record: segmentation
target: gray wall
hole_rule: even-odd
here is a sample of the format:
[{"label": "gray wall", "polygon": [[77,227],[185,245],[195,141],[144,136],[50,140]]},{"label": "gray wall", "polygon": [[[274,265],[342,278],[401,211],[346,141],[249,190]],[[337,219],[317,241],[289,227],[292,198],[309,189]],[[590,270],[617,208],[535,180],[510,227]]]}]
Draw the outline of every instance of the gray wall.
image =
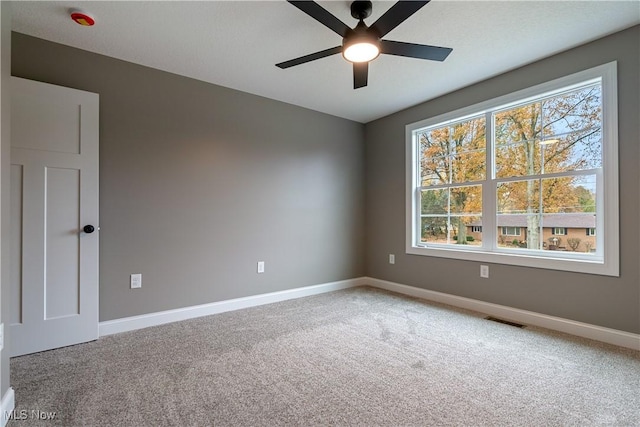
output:
[{"label": "gray wall", "polygon": [[[636,27],[518,69],[367,124],[365,129],[366,183],[366,271],[369,276],[423,288],[514,307],[636,333],[640,332],[640,282],[638,266],[640,258],[639,204],[638,191],[640,157],[639,153],[640,49],[640,27]],[[405,125],[483,101],[614,60],[618,60],[618,77],[620,178],[621,276],[617,278],[502,265],[490,265],[490,279],[479,279],[479,262],[409,255],[405,254]],[[396,265],[387,264],[388,253],[396,253]]]},{"label": "gray wall", "polygon": [[[15,33],[12,44],[12,75],[98,93],[100,102],[100,321],[364,276],[364,154],[363,125],[305,109]],[[143,289],[129,290],[129,274],[143,273]],[[266,261],[266,274],[256,274],[256,261]]]},{"label": "gray wall", "polygon": [[[0,245],[0,320],[5,326],[4,330],[5,334],[4,341],[8,343],[9,321],[10,317],[9,304],[9,291],[10,287],[9,280],[9,247],[10,241],[7,237],[10,233],[9,211],[10,195],[10,98],[9,90],[11,73],[11,9],[10,2],[0,2],[0,96],[0,175],[0,233],[2,237]],[[0,357],[0,399],[3,398],[10,385],[9,378],[9,352],[5,345]]]}]

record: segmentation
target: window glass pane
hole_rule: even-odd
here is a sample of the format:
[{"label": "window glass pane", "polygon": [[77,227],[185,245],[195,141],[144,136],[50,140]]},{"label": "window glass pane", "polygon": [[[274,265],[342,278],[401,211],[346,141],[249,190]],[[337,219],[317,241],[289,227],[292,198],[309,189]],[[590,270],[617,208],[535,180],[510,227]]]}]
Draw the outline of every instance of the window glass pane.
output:
[{"label": "window glass pane", "polygon": [[451,177],[453,183],[460,183],[483,180],[485,176],[486,160],[485,117],[472,119],[452,125],[450,133],[450,148],[452,156],[451,161],[452,172]]},{"label": "window glass pane", "polygon": [[593,169],[602,167],[602,131],[601,126],[595,128],[587,129],[570,133],[565,137],[561,137],[560,140],[566,139],[567,143],[571,145],[570,160],[574,170]]},{"label": "window glass pane", "polygon": [[498,184],[497,189],[497,214],[512,214],[535,213],[539,212],[540,208],[540,203],[539,180],[527,180],[525,181],[518,181],[502,183]]},{"label": "window glass pane", "polygon": [[421,154],[422,157],[434,157],[447,156],[451,154],[449,145],[450,137],[450,128],[447,126],[427,130],[419,133],[419,138]]},{"label": "window glass pane", "polygon": [[475,186],[455,187],[450,189],[451,205],[451,213],[480,215],[482,211],[482,187],[479,185]]},{"label": "window glass pane", "polygon": [[469,186],[429,190],[422,190],[421,193],[422,214],[427,215],[435,215],[451,213],[455,214],[480,215],[482,211],[482,187],[478,185],[476,186]]},{"label": "window glass pane", "polygon": [[498,178],[562,172],[598,168],[602,166],[602,126],[601,89],[599,84],[565,93],[533,103],[494,113],[495,139],[495,171]]},{"label": "window glass pane", "polygon": [[421,242],[426,243],[448,243],[448,221],[447,217],[423,217],[421,220]]},{"label": "window glass pane", "polygon": [[486,174],[486,154],[485,121],[484,117],[480,117],[437,128],[427,130],[419,133],[418,138],[420,150],[420,177],[422,186],[436,185],[452,183],[460,183],[483,180]]},{"label": "window glass pane", "polygon": [[454,183],[463,183],[467,182],[480,181],[485,178],[485,166],[486,162],[484,150],[476,150],[478,151],[464,152],[456,155],[451,158],[452,176]]},{"label": "window glass pane", "polygon": [[448,189],[437,189],[433,190],[425,190],[421,191],[421,207],[422,205],[421,213],[431,215],[444,214],[448,214],[449,210],[448,205]]},{"label": "window glass pane", "polygon": [[596,215],[588,213],[556,213],[543,215],[543,243],[544,249],[553,250],[589,253],[595,252],[597,240],[596,236],[590,235],[584,231],[595,227],[596,223]]},{"label": "window glass pane", "polygon": [[[572,250],[590,252],[595,249],[596,241],[595,235],[589,238],[589,243],[580,245],[576,239],[584,240],[587,236],[585,229],[595,227],[596,193],[596,175],[588,175],[507,182],[498,184],[497,193],[497,222],[499,227],[498,246],[507,247],[515,247],[531,249]],[[516,239],[505,237],[514,235],[513,229],[504,227],[522,227],[523,232],[517,245],[512,242]],[[572,238],[571,243],[566,238]]]},{"label": "window glass pane", "polygon": [[542,102],[543,122],[543,139],[559,141],[555,154],[565,158],[559,159],[566,164],[563,170],[573,170],[600,167],[602,163],[601,147],[602,109],[601,84],[596,84],[543,100]]},{"label": "window glass pane", "polygon": [[519,142],[534,141],[540,137],[542,127],[541,123],[542,107],[540,102],[535,102],[530,104],[519,106],[503,111],[494,114],[495,130],[494,128],[495,142],[496,146],[511,144],[515,142]]},{"label": "window glass pane", "polygon": [[484,150],[486,148],[485,129],[485,120],[484,116],[482,116],[451,125],[451,132],[452,152],[457,153],[472,151]]},{"label": "window glass pane", "polygon": [[495,146],[495,169],[497,178],[530,175],[536,174],[539,169],[540,161],[540,152],[538,148],[542,128],[541,123],[541,106],[539,102],[515,107],[508,110],[498,112],[493,115]]},{"label": "window glass pane", "polygon": [[561,133],[566,129],[575,130],[585,128],[594,119],[600,120],[601,114],[601,86],[598,82],[590,85],[556,95],[552,97],[542,100],[543,122],[545,130],[545,134],[554,134]]},{"label": "window glass pane", "polygon": [[576,212],[595,213],[596,211],[596,181],[597,179],[595,175],[575,177],[572,182],[573,190],[577,197],[578,206],[576,208]]},{"label": "window glass pane", "polygon": [[589,253],[594,253],[599,239],[594,235],[584,231],[596,228],[596,175],[588,175],[586,176],[567,177],[542,180],[543,206],[543,242],[545,249]]},{"label": "window glass pane", "polygon": [[542,204],[544,213],[563,213],[586,212],[596,212],[596,175],[588,175],[586,176],[580,176],[542,179]]},{"label": "window glass pane", "polygon": [[449,157],[423,157],[421,160],[421,186],[427,186],[445,184],[450,183],[449,170]]},{"label": "window glass pane", "polygon": [[600,128],[588,129],[555,136],[549,139],[543,140],[540,146],[541,155],[544,167],[539,173],[554,173],[598,168],[602,166],[601,143],[602,134]]},{"label": "window glass pane", "polygon": [[451,183],[450,174],[450,128],[447,126],[422,132],[418,134],[420,150],[420,175],[423,186]]},{"label": "window glass pane", "polygon": [[495,163],[496,177],[501,178],[539,174],[540,170],[540,156],[539,141],[535,140],[518,142],[497,146],[495,150],[496,161]]}]

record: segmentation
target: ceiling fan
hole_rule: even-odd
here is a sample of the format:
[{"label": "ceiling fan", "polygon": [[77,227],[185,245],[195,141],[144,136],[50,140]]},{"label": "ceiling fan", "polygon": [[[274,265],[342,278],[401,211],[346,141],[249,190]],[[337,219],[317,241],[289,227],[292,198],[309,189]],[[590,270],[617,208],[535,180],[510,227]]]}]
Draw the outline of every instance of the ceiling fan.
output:
[{"label": "ceiling fan", "polygon": [[346,60],[353,63],[354,89],[367,86],[369,62],[375,59],[381,54],[387,54],[429,60],[444,61],[451,52],[451,48],[433,46],[386,40],[381,40],[384,36],[416,12],[430,1],[398,1],[374,23],[368,27],[363,21],[372,14],[372,1],[354,1],[351,5],[351,16],[359,21],[353,29],[349,27],[314,1],[287,1],[311,17],[343,37],[342,45],[320,51],[287,61],[276,64],[279,68],[284,69],[326,57],[340,52]]}]

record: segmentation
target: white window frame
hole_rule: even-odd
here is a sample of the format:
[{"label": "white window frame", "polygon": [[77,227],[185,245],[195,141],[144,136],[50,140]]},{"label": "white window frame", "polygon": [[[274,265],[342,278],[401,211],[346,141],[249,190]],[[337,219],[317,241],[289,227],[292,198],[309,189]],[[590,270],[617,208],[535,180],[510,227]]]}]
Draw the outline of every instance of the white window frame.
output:
[{"label": "white window frame", "polygon": [[565,232],[567,231],[565,227],[554,227],[552,231],[552,235],[564,236],[568,233]]},{"label": "white window frame", "polygon": [[472,226],[472,230],[470,230],[474,233],[482,233],[482,226]]},{"label": "white window frame", "polygon": [[587,236],[596,236],[596,228],[591,227],[587,229]]},{"label": "white window frame", "polygon": [[[429,256],[577,272],[619,277],[619,201],[618,178],[618,122],[617,99],[617,63],[614,61],[474,105],[407,125],[405,129],[406,133],[406,254]],[[550,92],[581,86],[588,81],[600,81],[602,88],[602,167],[597,173],[596,204],[596,229],[601,231],[595,253],[584,254],[567,251],[540,251],[498,247],[497,238],[495,183],[491,170],[487,168],[485,181],[483,181],[483,246],[433,244],[420,242],[419,188],[420,182],[418,165],[419,145],[416,135],[418,131],[430,126],[445,125],[484,113],[489,125],[493,111],[539,98]],[[491,134],[487,131],[487,165],[493,164]]]}]

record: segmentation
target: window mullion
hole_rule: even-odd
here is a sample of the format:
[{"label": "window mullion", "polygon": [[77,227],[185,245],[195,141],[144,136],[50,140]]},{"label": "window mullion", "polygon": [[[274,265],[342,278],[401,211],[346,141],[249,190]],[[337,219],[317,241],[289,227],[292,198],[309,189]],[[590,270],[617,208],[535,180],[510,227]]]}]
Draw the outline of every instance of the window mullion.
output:
[{"label": "window mullion", "polygon": [[493,115],[490,111],[485,113],[485,160],[486,164],[485,175],[485,180],[482,186],[482,215],[483,231],[482,235],[484,248],[494,251],[497,247],[497,243],[496,198],[497,186],[495,182],[495,175],[494,132]]}]

